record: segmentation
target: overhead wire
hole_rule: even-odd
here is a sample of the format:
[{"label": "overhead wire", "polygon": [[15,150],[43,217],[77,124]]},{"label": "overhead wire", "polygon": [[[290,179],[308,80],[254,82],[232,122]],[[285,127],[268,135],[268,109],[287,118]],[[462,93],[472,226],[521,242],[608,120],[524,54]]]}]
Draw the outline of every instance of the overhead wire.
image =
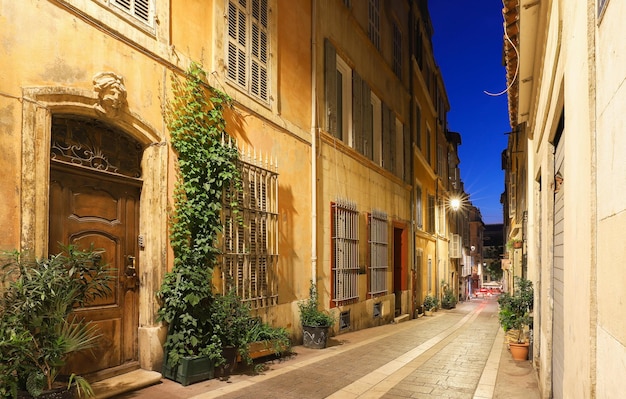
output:
[{"label": "overhead wire", "polygon": [[[499,96],[508,92],[511,88],[515,82],[518,76],[519,68],[520,57],[519,52],[515,45],[510,38],[507,31],[506,18],[504,24],[503,22],[504,33],[506,40],[510,43],[516,54],[517,61],[516,64],[516,69],[513,78],[506,88],[502,91],[498,93],[492,93],[485,90],[483,92],[490,96]],[[503,7],[506,8],[506,6],[503,0]]]}]

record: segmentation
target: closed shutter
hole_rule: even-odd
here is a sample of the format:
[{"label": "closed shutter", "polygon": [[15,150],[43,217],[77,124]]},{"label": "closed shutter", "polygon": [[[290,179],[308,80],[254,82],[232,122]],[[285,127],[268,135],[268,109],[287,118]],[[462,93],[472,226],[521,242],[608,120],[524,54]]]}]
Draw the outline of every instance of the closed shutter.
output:
[{"label": "closed shutter", "polygon": [[410,135],[409,126],[405,124],[403,127],[404,151],[404,160],[403,164],[404,176],[404,182],[410,182],[410,176],[411,154],[412,147],[411,144],[411,139]]},{"label": "closed shutter", "polygon": [[362,80],[356,71],[353,71],[352,98],[353,103],[352,108],[353,127],[352,134],[353,135],[352,146],[355,150],[362,154],[363,154],[363,108],[362,85]]},{"label": "closed shutter", "polygon": [[393,171],[393,166],[391,156],[391,146],[393,134],[389,132],[393,132],[394,124],[391,117],[391,113],[389,109],[385,103],[382,103],[382,143],[383,167],[388,170]]},{"label": "closed shutter", "polygon": [[228,7],[228,48],[227,71],[227,76],[243,88],[246,88],[246,70],[247,58],[246,54],[247,40],[246,29],[247,19],[246,10],[237,3],[230,1]]},{"label": "closed shutter", "polygon": [[373,134],[373,109],[371,101],[371,92],[369,87],[363,79],[362,99],[363,109],[363,132],[364,149],[363,154],[368,158],[373,160],[373,147],[374,143]]},{"label": "closed shutter", "polygon": [[250,39],[251,43],[251,75],[250,90],[252,94],[266,101],[268,100],[268,48],[269,44],[268,35],[268,5],[266,0],[264,1],[252,1],[251,6],[252,7],[251,14],[251,35]]},{"label": "closed shutter", "polygon": [[252,1],[240,0],[228,2],[228,27],[227,44],[228,48],[227,61],[227,77],[251,95],[265,102],[269,102],[269,28],[268,24],[269,18],[269,7],[267,1]]},{"label": "closed shutter", "polygon": [[324,70],[325,74],[325,87],[326,109],[326,130],[335,137],[338,133],[337,126],[337,80],[336,57],[336,52],[331,42],[327,39],[325,39],[325,66]]},{"label": "closed shutter", "polygon": [[[553,295],[553,318],[552,339],[553,350],[552,357],[553,389],[553,399],[563,399],[564,353],[564,333],[565,329],[564,316],[564,290],[565,286],[564,281],[564,199],[563,186],[554,193],[553,261],[553,279],[552,283]],[[554,165],[555,174],[563,176],[564,164],[564,141],[562,135],[561,139],[556,143],[556,147]]]}]

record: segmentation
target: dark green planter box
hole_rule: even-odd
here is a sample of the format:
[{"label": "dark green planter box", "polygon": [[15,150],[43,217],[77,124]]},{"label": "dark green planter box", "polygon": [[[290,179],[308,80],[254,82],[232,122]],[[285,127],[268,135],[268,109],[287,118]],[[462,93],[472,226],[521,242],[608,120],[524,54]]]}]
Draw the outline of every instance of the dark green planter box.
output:
[{"label": "dark green planter box", "polygon": [[207,357],[190,357],[182,358],[180,364],[174,367],[170,367],[167,362],[167,354],[165,354],[163,363],[162,372],[163,377],[177,382],[184,386],[186,386],[198,382],[214,378],[214,361]]}]

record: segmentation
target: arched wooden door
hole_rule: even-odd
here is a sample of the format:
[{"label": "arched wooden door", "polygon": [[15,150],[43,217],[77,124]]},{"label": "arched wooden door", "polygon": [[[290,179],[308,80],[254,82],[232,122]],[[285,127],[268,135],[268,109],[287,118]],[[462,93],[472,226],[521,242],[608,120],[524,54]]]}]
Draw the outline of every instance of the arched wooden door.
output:
[{"label": "arched wooden door", "polygon": [[[139,267],[138,234],[139,204],[141,181],[135,177],[125,176],[123,172],[128,168],[119,165],[132,164],[127,158],[140,155],[135,153],[141,147],[133,145],[128,148],[128,139],[96,122],[62,118],[55,118],[53,122],[51,154],[49,218],[49,254],[61,252],[60,244],[73,244],[84,250],[92,245],[104,250],[102,261],[110,267],[111,271],[116,277],[111,284],[112,295],[94,301],[74,311],[78,317],[93,321],[98,326],[101,336],[98,346],[91,352],[82,353],[70,359],[72,370],[80,370],[82,375],[93,374],[95,380],[138,367],[138,271]],[[129,174],[138,174],[136,170]]]}]

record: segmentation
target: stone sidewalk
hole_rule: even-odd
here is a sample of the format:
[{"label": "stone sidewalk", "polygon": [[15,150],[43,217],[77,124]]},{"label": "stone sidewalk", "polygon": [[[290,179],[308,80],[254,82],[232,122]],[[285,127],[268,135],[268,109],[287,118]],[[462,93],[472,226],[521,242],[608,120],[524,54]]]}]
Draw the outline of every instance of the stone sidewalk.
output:
[{"label": "stone sidewalk", "polygon": [[[185,387],[165,379],[157,379],[154,385],[138,390],[114,396],[120,387],[99,388],[99,397],[115,397],[119,399],[236,398],[284,398],[288,399],[315,398],[351,399],[356,398],[464,398],[472,399],[509,398],[535,399],[540,397],[535,374],[529,362],[514,362],[504,342],[504,335],[498,324],[496,302],[494,298],[460,303],[455,309],[436,312],[433,316],[342,334],[332,338],[329,347],[323,350],[315,350],[297,346],[293,348],[295,354],[287,358],[266,361],[266,371],[256,375],[244,372],[232,375],[225,379],[215,379],[198,383]],[[137,373],[135,379],[143,378]]]}]

